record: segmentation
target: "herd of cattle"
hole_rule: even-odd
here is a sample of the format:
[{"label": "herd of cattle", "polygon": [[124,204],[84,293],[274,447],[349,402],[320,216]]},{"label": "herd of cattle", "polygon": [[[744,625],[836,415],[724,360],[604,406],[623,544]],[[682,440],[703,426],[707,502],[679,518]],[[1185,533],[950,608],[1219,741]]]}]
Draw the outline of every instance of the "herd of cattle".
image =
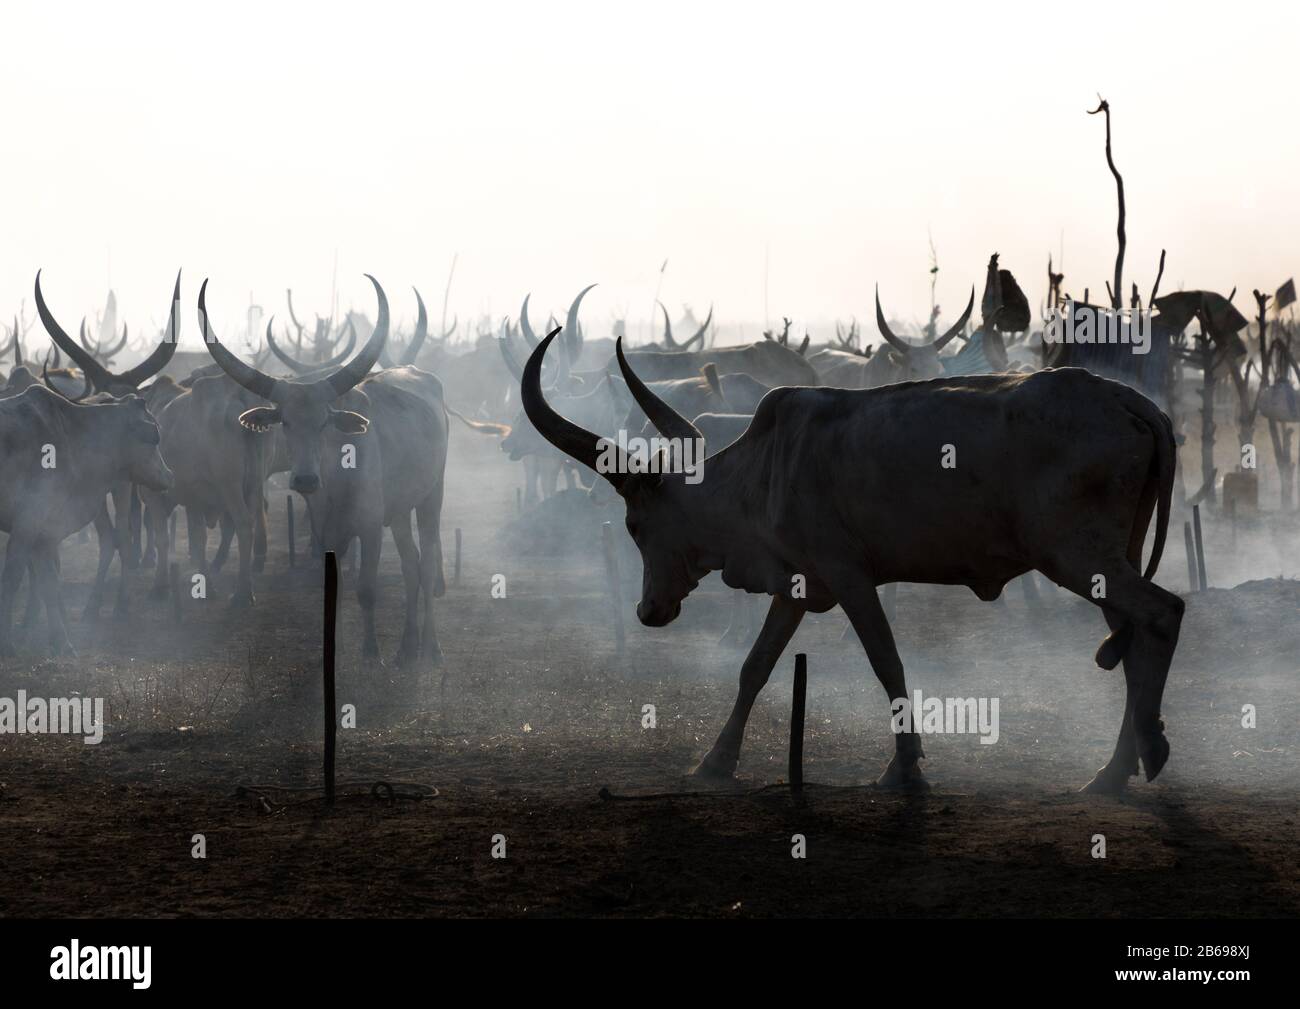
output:
[{"label": "herd of cattle", "polygon": [[[1101,606],[1111,631],[1096,657],[1105,669],[1124,661],[1128,698],[1115,753],[1089,787],[1118,791],[1141,765],[1150,780],[1168,759],[1159,703],[1181,623],[1182,601],[1151,582],[1168,529],[1175,445],[1168,417],[1129,387],[1075,368],[948,377],[940,351],[968,326],[975,294],[953,327],[918,344],[893,334],[876,299],[883,348],[860,347],[856,327],[825,346],[790,343],[788,327],[745,346],[713,346],[709,318],[685,341],[676,340],[665,308],[662,342],[625,351],[621,339],[586,339],[579,317],[585,288],[544,338],[533,331],[526,297],[517,320],[457,344],[453,326],[431,339],[423,300],[410,339],[391,339],[388,297],[373,277],[378,316],[318,321],[312,337],[289,309],[297,340],[276,342],[272,319],[252,365],[221,344],[208,317],[205,280],[197,301],[206,355],[178,355],[180,276],[174,285],[166,330],[133,368],[111,370],[128,343],[71,339],[47,305],[37,273],[35,305],[57,355],[34,370],[16,319],[9,347],[16,360],[0,397],[0,529],[9,535],[0,593],[0,655],[14,654],[14,607],[26,574],[32,582],[23,624],[30,629],[44,610],[52,652],[71,651],[58,583],[60,542],[93,523],[99,539],[99,566],[85,617],[98,616],[114,556],[122,569],[115,614],[126,615],[127,569],[152,566],[155,595],[169,592],[170,517],[184,506],[192,562],[204,572],[238,546],[235,606],[254,605],[254,577],[267,555],[266,483],[281,471],[306,502],[315,547],[344,553],[357,541],[363,655],[377,658],[376,584],[383,529],[390,529],[401,561],[406,606],[397,662],[403,669],[440,661],[432,601],[445,593],[440,524],[451,417],[480,434],[502,436],[502,450],[523,466],[529,504],[574,481],[620,496],[644,567],[639,619],[652,627],[672,622],[688,593],[712,570],[733,588],[770,597],[768,613],[745,661],[734,711],[698,772],[731,775],[751,706],[805,613],[843,607],[890,699],[908,696],[902,666],[876,588],[901,581],[964,585],[992,600],[1008,581],[1034,569]],[[694,441],[709,453],[704,480],[646,468],[620,455],[613,469],[596,461],[620,433]],[[883,784],[924,788],[919,736],[901,731]],[[1156,544],[1144,573],[1140,555],[1153,514]],[[220,526],[221,544],[210,562],[207,530]],[[1106,578],[1105,599],[1091,598],[1097,574]]]}]

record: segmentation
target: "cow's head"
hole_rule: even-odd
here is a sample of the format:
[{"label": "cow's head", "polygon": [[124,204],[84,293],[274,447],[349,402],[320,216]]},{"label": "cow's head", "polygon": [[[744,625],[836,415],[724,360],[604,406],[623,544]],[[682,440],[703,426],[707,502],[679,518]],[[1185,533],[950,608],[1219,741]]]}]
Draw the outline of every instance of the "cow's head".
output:
[{"label": "cow's head", "polygon": [[[636,472],[633,464],[615,445],[564,418],[547,404],[540,381],[542,363],[551,340],[560,332],[557,328],[540,343],[525,365],[521,386],[524,409],[536,430],[565,455],[595,470],[625,501],[627,529],[639,549],[643,563],[643,589],[636,615],[647,626],[662,626],[672,621],[680,612],[681,603],[710,569],[692,544],[691,514],[687,504],[685,478],[680,474],[657,472]],[[664,437],[693,442],[703,458],[703,440],[699,431],[647,388],[626,363],[620,340],[616,344],[616,354],[621,372],[633,397]]]},{"label": "cow's head", "polygon": [[970,299],[964,312],[955,325],[930,343],[916,345],[907,343],[891,332],[880,305],[878,288],[876,294],[876,311],[878,330],[891,348],[891,362],[900,373],[899,381],[910,381],[941,377],[944,373],[938,354],[965,326],[972,312],[974,291],[972,286]]},{"label": "cow's head", "polygon": [[173,486],[174,478],[159,452],[161,438],[159,427],[149,410],[145,399],[134,394],[128,394],[110,405],[119,412],[125,429],[121,440],[126,452],[125,467],[132,482],[158,492],[165,492]]},{"label": "cow's head", "polygon": [[278,424],[282,427],[290,463],[292,489],[304,495],[316,492],[321,487],[321,452],[323,436],[330,430],[352,435],[365,434],[369,420],[360,413],[336,408],[333,403],[353,389],[369,372],[378,360],[388,334],[389,313],[386,296],[376,280],[368,275],[376,290],[379,305],[378,319],[373,333],[359,354],[345,366],[327,377],[313,381],[297,383],[278,380],[244,363],[220,344],[208,323],[205,298],[207,284],[206,279],[199,295],[199,315],[207,348],[216,362],[236,383],[273,405],[253,407],[239,416],[240,424],[248,430],[261,433]]}]

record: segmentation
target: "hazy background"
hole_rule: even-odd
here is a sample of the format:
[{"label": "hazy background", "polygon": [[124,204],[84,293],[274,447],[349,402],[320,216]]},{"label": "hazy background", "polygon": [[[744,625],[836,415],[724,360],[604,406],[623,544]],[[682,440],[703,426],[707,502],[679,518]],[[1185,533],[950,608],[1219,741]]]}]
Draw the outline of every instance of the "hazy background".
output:
[{"label": "hazy background", "polygon": [[117,289],[121,315],[138,328],[163,319],[174,270],[185,267],[185,342],[197,345],[192,300],[208,275],[215,322],[227,333],[241,325],[250,297],[283,318],[284,288],[292,285],[300,317],[329,310],[336,261],[340,304],[374,312],[362,271],[375,272],[409,320],[409,284],[420,285],[436,316],[453,254],[458,254],[452,311],[512,313],[531,289],[537,326],[584,284],[599,280],[584,318],[602,336],[614,311],[644,324],[665,258],[662,296],[676,314],[687,303],[755,336],[766,314],[810,323],[870,314],[872,285],[879,281],[889,312],[907,320],[927,314],[930,234],[940,257],[939,302],[955,313],[995,249],[1038,304],[1048,255],[1063,249],[1067,290],[1102,289],[1114,263],[1115,192],[1103,155],[1104,118],[1086,116],[1100,92],[1113,104],[1116,157],[1127,184],[1129,249],[1125,275],[1149,291],[1161,246],[1170,249],[1164,287],[1196,286],[1272,290],[1296,269],[1296,9],[1270,4],[907,4],[265,3],[6,3],[0,10],[0,179],[0,317],[16,311],[43,266],[47,296],[67,329]]}]

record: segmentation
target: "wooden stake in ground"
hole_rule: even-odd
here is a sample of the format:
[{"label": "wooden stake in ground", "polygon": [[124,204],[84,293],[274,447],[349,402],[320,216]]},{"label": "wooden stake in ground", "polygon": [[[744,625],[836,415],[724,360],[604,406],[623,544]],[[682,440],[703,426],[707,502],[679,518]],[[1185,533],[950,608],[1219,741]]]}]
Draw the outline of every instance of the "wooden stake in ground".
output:
[{"label": "wooden stake in ground", "polygon": [[296,566],[295,520],[293,500],[292,495],[286,495],[287,529],[288,553],[288,562],[291,569]]},{"label": "wooden stake in ground", "polygon": [[454,532],[455,544],[454,567],[454,572],[453,576],[454,584],[459,585],[461,580],[462,542],[462,529],[458,527]]},{"label": "wooden stake in ground", "polygon": [[337,721],[335,686],[335,648],[338,587],[338,571],[337,558],[334,550],[325,553],[323,668],[324,717],[324,772],[326,805],[333,806],[335,801],[335,756]]},{"label": "wooden stake in ground", "polygon": [[1193,506],[1193,523],[1197,562],[1198,579],[1202,590],[1207,589],[1208,585],[1204,552],[1199,504]]},{"label": "wooden stake in ground", "polygon": [[619,654],[623,653],[625,646],[625,631],[623,619],[622,593],[612,524],[607,521],[602,524],[601,534],[607,581],[612,602],[616,644]]},{"label": "wooden stake in ground", "polygon": [[1184,533],[1190,593],[1197,593],[1199,584],[1197,573],[1196,554],[1190,522],[1184,521]]},{"label": "wooden stake in ground", "polygon": [[797,800],[802,799],[803,787],[803,743],[806,705],[807,657],[805,653],[798,653],[795,657],[795,666],[793,686],[788,771],[791,790],[793,795]]}]

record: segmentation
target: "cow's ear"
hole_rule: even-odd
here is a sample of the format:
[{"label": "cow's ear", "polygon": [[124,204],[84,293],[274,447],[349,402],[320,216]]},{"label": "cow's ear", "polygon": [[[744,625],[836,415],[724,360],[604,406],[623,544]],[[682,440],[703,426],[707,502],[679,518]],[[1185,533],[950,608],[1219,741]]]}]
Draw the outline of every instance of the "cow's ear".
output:
[{"label": "cow's ear", "polygon": [[273,426],[281,422],[281,415],[278,407],[256,407],[243,412],[239,417],[239,422],[245,429],[257,433],[265,433]]},{"label": "cow's ear", "polygon": [[359,413],[343,410],[330,410],[330,420],[334,427],[345,434],[364,434],[368,428],[368,419]]}]

